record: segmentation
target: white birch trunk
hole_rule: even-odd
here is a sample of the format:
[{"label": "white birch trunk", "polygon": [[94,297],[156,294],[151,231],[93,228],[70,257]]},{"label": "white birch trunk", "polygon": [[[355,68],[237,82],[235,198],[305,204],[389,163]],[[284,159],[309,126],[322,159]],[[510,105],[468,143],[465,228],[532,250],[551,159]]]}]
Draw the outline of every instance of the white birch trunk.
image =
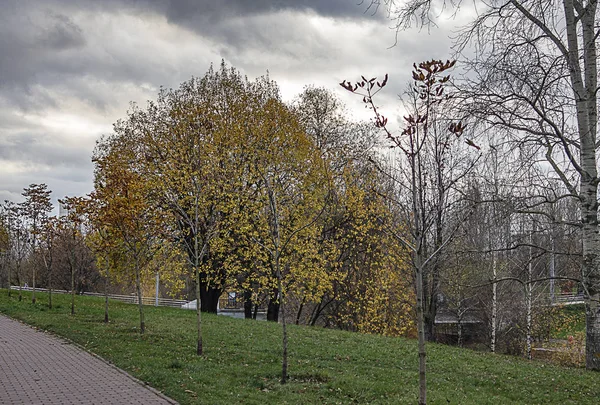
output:
[{"label": "white birch trunk", "polygon": [[497,252],[495,251],[493,252],[492,267],[493,274],[492,285],[492,303],[491,326],[491,337],[490,346],[493,353],[496,351],[496,344],[497,322]]}]

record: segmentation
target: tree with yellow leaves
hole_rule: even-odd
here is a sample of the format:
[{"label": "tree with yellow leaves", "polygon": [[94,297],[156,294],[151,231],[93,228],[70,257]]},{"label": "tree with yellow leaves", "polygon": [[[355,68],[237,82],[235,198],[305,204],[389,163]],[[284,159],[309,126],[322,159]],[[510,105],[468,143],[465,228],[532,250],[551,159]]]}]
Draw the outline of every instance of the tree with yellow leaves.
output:
[{"label": "tree with yellow leaves", "polygon": [[271,298],[280,312],[283,335],[283,357],[281,382],[286,384],[288,363],[288,339],[286,325],[286,294],[300,290],[315,297],[320,297],[331,285],[324,261],[324,247],[317,245],[319,231],[317,221],[324,210],[328,194],[329,181],[325,170],[325,163],[322,159],[319,151],[303,129],[294,113],[279,100],[271,98],[256,115],[257,125],[250,140],[253,153],[249,170],[256,186],[251,189],[255,197],[256,207],[250,219],[254,226],[252,239],[265,253],[271,271],[265,273],[260,285],[271,286]]},{"label": "tree with yellow leaves", "polygon": [[384,180],[375,172],[375,168],[358,172],[357,168],[348,165],[343,176],[344,185],[339,197],[343,204],[342,215],[335,230],[340,252],[340,271],[343,276],[335,286],[335,294],[332,298],[336,310],[328,313],[331,322],[344,329],[395,336],[415,336],[414,309],[414,294],[412,270],[409,261],[409,253],[403,245],[386,230],[398,222],[382,196]]},{"label": "tree with yellow leaves", "polygon": [[[226,285],[229,274],[226,264],[230,262],[227,249],[230,231],[222,226],[226,219],[240,213],[240,191],[245,185],[244,169],[247,152],[244,137],[255,113],[260,106],[257,102],[265,94],[259,94],[260,85],[251,83],[235,70],[222,64],[219,70],[210,69],[203,78],[186,81],[176,90],[162,91],[157,101],[149,104],[148,109],[136,111],[129,116],[143,127],[141,142],[144,149],[144,156],[139,165],[152,189],[155,204],[173,215],[174,221],[170,230],[174,238],[179,241],[187,256],[189,267],[194,275],[196,290],[198,336],[197,355],[203,354],[201,311],[217,313],[218,299]],[[262,92],[269,92],[270,88],[266,86]]]},{"label": "tree with yellow leaves", "polygon": [[129,120],[117,123],[114,130],[118,133],[126,133],[131,136],[113,137],[109,142],[99,144],[95,152],[94,161],[96,165],[95,176],[95,199],[101,201],[102,209],[95,211],[95,219],[109,234],[116,246],[123,251],[127,265],[121,268],[125,269],[130,268],[135,279],[136,290],[140,319],[140,333],[144,333],[145,325],[142,296],[142,273],[147,267],[159,245],[164,219],[163,213],[157,211],[148,198],[149,192],[149,184],[133,164],[139,159],[135,135],[137,129],[135,121]]}]

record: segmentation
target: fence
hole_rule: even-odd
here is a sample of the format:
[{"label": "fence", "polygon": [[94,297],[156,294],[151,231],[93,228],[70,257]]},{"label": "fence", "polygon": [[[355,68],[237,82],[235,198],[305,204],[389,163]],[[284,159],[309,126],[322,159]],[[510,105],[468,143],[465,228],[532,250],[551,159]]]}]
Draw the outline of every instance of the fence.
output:
[{"label": "fence", "polygon": [[[158,297],[158,306],[175,307],[179,308],[188,301],[174,299],[162,298]],[[111,299],[127,303],[136,304],[138,303],[137,295],[122,295],[110,294],[107,296]],[[157,302],[156,297],[142,297],[142,305],[151,305],[156,306]],[[106,295],[102,293],[85,292],[78,295],[103,297]],[[53,290],[51,292],[61,294],[70,294],[70,291],[62,290]],[[35,292],[47,292],[47,289],[40,288],[36,288]],[[24,291],[33,291],[33,288],[29,287],[20,287]],[[11,290],[19,290],[19,286],[11,286]]]},{"label": "fence", "polygon": [[554,294],[554,300],[552,305],[567,305],[584,304],[584,297],[583,293],[576,294],[570,293],[560,293],[558,294]]}]

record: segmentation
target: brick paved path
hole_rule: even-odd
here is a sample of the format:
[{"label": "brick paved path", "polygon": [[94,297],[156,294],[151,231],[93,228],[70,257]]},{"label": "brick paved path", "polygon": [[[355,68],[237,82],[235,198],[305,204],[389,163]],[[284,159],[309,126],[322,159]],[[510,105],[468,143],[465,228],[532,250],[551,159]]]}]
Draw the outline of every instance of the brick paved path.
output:
[{"label": "brick paved path", "polygon": [[175,402],[146,387],[121,370],[115,367],[67,342],[0,315],[0,405],[13,404],[175,404]]}]

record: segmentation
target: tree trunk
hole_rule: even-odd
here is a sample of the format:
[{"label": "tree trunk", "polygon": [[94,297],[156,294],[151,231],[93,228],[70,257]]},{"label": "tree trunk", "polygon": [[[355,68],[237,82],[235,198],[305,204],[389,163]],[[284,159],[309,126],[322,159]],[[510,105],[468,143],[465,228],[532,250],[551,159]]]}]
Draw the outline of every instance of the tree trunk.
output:
[{"label": "tree trunk", "polygon": [[108,260],[105,260],[105,280],[104,286],[105,300],[104,317],[104,321],[105,323],[109,323],[109,303],[108,296],[109,274],[109,270],[110,266]]},{"label": "tree trunk", "polygon": [[104,290],[105,295],[104,316],[104,323],[109,323],[109,311],[108,282],[108,276],[106,276],[105,279],[105,283],[104,287],[105,291]]},{"label": "tree trunk", "polygon": [[200,296],[201,308],[202,312],[212,313],[217,314],[218,310],[218,305],[219,299],[223,291],[222,288],[209,285],[203,276],[196,281],[198,282],[200,287]]},{"label": "tree trunk", "polygon": [[318,318],[320,316],[322,303],[325,298],[323,297],[314,308],[311,314],[309,324],[311,326],[315,326]]},{"label": "tree trunk", "polygon": [[[288,343],[287,326],[285,308],[285,298],[282,287],[282,275],[280,267],[279,257],[279,253],[277,250],[276,257],[276,263],[275,263],[277,275],[278,283],[278,290],[280,291],[279,298],[281,313],[282,335],[282,371],[281,384],[286,384],[288,377]],[[279,240],[279,235],[277,235],[277,239]]]},{"label": "tree trunk", "polygon": [[457,345],[458,347],[462,347],[463,345],[463,332],[462,319],[461,321],[462,315],[459,314],[457,321],[457,335],[458,333],[457,341]]},{"label": "tree trunk", "polygon": [[75,272],[74,267],[75,266],[71,265],[71,311],[71,315],[75,315]]},{"label": "tree trunk", "polygon": [[272,293],[271,297],[270,297],[267,309],[267,321],[278,322],[279,317],[280,303],[278,299],[279,293],[275,289]]},{"label": "tree trunk", "polygon": [[17,267],[17,280],[19,284],[19,288],[18,301],[22,301],[22,287],[21,272],[20,265],[18,262]]},{"label": "tree trunk", "polygon": [[36,266],[34,262],[33,266],[32,281],[32,303],[35,304],[36,302],[35,292],[36,286]]},{"label": "tree trunk", "polygon": [[550,287],[549,285],[550,293],[550,303],[553,304],[555,303],[555,263],[556,265],[555,256],[555,241],[554,236],[555,235],[551,234],[551,239],[552,237],[551,243],[552,251],[550,257],[549,273],[550,279]]},{"label": "tree trunk", "polygon": [[583,213],[585,220],[584,218],[583,241],[583,264],[582,268],[584,279],[583,285],[585,293],[586,325],[586,368],[594,370],[600,370],[600,281],[599,267],[600,237],[598,231],[598,223],[596,209],[585,209]]},{"label": "tree trunk", "polygon": [[[598,231],[598,180],[596,152],[597,110],[597,63],[595,29],[597,2],[590,2],[578,18],[575,14],[573,0],[564,0],[565,22],[567,38],[568,59],[570,78],[576,104],[577,122],[580,144],[580,193],[582,224],[583,259],[582,268],[586,315],[586,368],[600,371],[600,235]],[[580,18],[583,40],[583,75],[580,63],[580,49],[577,22]]]},{"label": "tree trunk", "polygon": [[424,311],[423,319],[424,325],[424,332],[426,341],[431,342],[435,342],[435,316],[431,310],[426,310],[428,311]]},{"label": "tree trunk", "polygon": [[159,274],[160,273],[156,272],[155,287],[155,306],[158,307],[159,305],[159,287],[160,285]]},{"label": "tree trunk", "polygon": [[424,329],[425,337],[426,341],[433,341],[434,325],[434,319],[431,318],[432,294],[429,293],[433,290],[430,284],[427,274],[422,275],[423,305],[423,313]]},{"label": "tree trunk", "polygon": [[526,355],[529,360],[533,359],[532,358],[532,294],[532,279],[533,267],[532,242],[532,235],[530,232],[530,237],[529,244],[530,242],[529,253],[529,260],[527,274],[527,281],[525,285],[526,301]]},{"label": "tree trunk", "polygon": [[52,275],[53,274],[49,273],[48,280],[48,297],[49,301],[48,305],[49,309],[52,309]]},{"label": "tree trunk", "polygon": [[282,361],[282,375],[281,384],[286,384],[288,377],[288,339],[286,318],[285,309],[285,299],[282,293],[280,297],[281,303],[280,302],[281,314],[281,319],[283,340],[282,342],[283,346]]},{"label": "tree trunk", "polygon": [[303,308],[305,304],[306,299],[306,295],[304,295],[302,300],[299,306],[299,308],[296,315],[295,324],[298,325],[299,325]]},{"label": "tree trunk", "polygon": [[492,269],[493,273],[492,277],[492,303],[491,326],[491,340],[490,345],[492,354],[496,351],[496,343],[497,321],[497,252],[495,251],[491,254],[493,255],[492,262]]},{"label": "tree trunk", "polygon": [[423,305],[423,279],[422,270],[419,264],[416,268],[416,296],[417,305],[416,309],[417,313],[418,348],[419,364],[419,405],[426,405],[427,401],[426,388],[426,357],[424,316]]},{"label": "tree trunk", "polygon": [[252,299],[252,291],[250,290],[245,290],[243,294],[244,304],[244,315],[245,319],[252,319],[252,306],[253,308]]},{"label": "tree trunk", "polygon": [[[200,356],[203,354],[202,329],[202,319],[201,315],[202,309],[203,304],[201,298],[201,289],[200,285],[201,283],[200,276],[200,272],[198,264],[196,264],[196,272],[195,270],[196,276],[196,300],[197,330],[197,355]],[[215,312],[216,314],[216,307]]]},{"label": "tree trunk", "polygon": [[136,289],[138,300],[138,306],[140,318],[140,333],[143,334],[145,333],[145,324],[143,306],[142,294],[141,283],[141,276],[140,271],[139,260],[136,256],[135,265],[136,285]]},{"label": "tree trunk", "polygon": [[597,190],[597,183],[591,179],[584,178],[581,185],[582,193],[585,198],[582,204],[583,234],[583,263],[582,267],[583,279],[583,286],[585,294],[586,324],[586,368],[593,370],[600,370],[600,258],[599,254],[600,250],[600,235],[598,232],[598,220],[597,215],[598,205],[596,200]]}]

